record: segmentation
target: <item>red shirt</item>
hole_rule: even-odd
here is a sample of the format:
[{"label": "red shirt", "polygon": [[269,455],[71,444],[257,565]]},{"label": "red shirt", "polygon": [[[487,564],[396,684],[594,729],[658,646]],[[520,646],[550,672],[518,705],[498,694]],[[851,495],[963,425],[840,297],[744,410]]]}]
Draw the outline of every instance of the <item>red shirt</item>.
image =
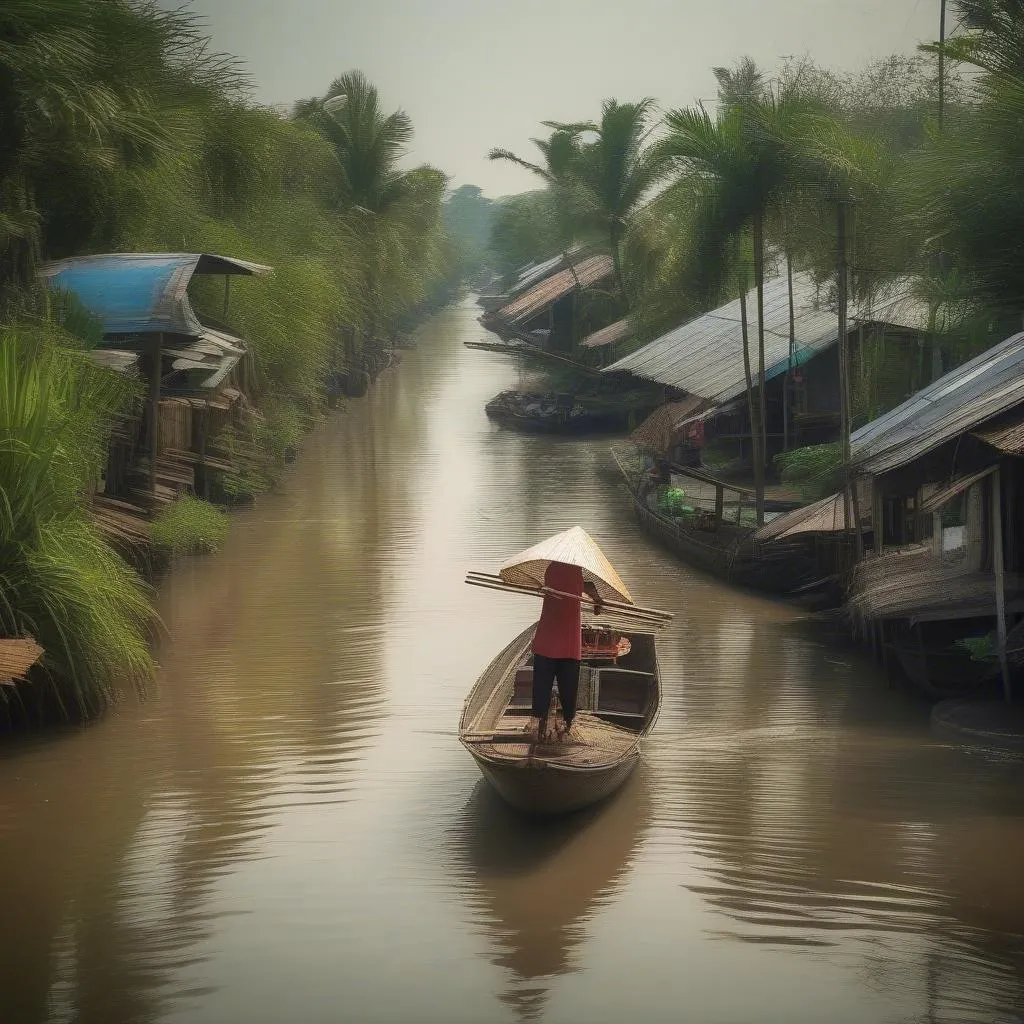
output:
[{"label": "red shirt", "polygon": [[[581,605],[580,601],[548,594],[544,599],[540,618],[531,647],[535,653],[551,658],[581,660]],[[545,572],[545,587],[581,596],[583,592],[583,573],[580,567],[552,561]]]}]

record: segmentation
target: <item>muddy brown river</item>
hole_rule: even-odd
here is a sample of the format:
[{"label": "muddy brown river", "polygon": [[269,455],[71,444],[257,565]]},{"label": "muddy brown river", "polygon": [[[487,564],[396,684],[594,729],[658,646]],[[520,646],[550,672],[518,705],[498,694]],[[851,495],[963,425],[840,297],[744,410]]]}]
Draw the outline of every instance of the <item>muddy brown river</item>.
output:
[{"label": "muddy brown river", "polygon": [[[518,436],[489,424],[483,402],[517,378],[509,358],[463,347],[483,334],[472,301],[436,316],[396,370],[313,433],[280,492],[239,516],[223,553],[183,564],[159,595],[168,632],[155,691],[86,729],[7,746],[0,758],[0,1021],[195,1024],[545,1022],[552,1024],[1016,1021],[1024,1003],[1024,764],[943,745],[929,735],[927,705],[883,679],[866,656],[836,644],[798,612],[698,576],[639,534],[617,487],[605,442]],[[671,609],[677,616],[660,643],[665,706],[638,773],[612,802],[561,824],[528,826],[498,804],[455,738],[460,705],[479,670],[537,611],[529,599],[465,587],[466,568],[494,569],[502,557],[579,522],[596,537],[641,603]]]}]

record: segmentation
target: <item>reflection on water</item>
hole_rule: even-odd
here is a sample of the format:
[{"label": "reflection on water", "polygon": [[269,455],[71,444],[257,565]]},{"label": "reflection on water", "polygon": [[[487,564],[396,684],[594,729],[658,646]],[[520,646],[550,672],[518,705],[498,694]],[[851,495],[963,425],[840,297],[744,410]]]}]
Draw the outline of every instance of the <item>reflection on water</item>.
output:
[{"label": "reflection on water", "polygon": [[[1009,1021],[1022,1003],[1024,904],[1023,764],[969,754],[930,740],[926,708],[883,682],[862,654],[839,647],[793,611],[694,574],[638,535],[609,470],[606,442],[518,436],[490,425],[481,406],[517,375],[506,358],[463,348],[480,330],[470,303],[435,318],[398,370],[315,432],[281,491],[240,516],[222,554],[183,565],[159,595],[169,633],[157,692],[86,730],[8,748],[0,759],[0,871],[5,887],[0,966],[3,1022],[133,1022],[426,1021],[822,1021]],[[578,522],[597,538],[640,599],[677,615],[659,644],[666,695],[641,771],[612,802],[568,822],[529,827],[494,800],[454,736],[461,703],[478,671],[536,611],[527,600],[465,588],[462,575]]]},{"label": "reflection on water", "polygon": [[579,949],[584,940],[586,923],[602,906],[613,899],[638,847],[647,819],[649,804],[646,780],[642,769],[605,805],[559,821],[526,821],[507,807],[483,781],[477,784],[453,835],[454,851],[466,874],[467,896],[493,938],[497,953],[494,961],[511,972],[510,985],[501,998],[517,1009],[520,1020],[541,1019],[548,979],[581,969]]}]

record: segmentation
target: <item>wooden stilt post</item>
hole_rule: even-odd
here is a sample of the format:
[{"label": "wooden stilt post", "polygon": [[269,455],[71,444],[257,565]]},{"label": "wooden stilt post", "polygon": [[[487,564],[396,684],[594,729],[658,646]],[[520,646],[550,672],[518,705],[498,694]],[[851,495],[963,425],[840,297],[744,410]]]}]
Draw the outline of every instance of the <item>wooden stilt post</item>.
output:
[{"label": "wooden stilt post", "polygon": [[1011,703],[1012,697],[1008,663],[1006,653],[1006,626],[1004,569],[1000,471],[998,467],[991,475],[991,508],[992,520],[993,564],[995,579],[996,619],[998,654],[1006,703]]},{"label": "wooden stilt post", "polygon": [[873,545],[875,553],[881,553],[883,547],[884,533],[884,515],[882,491],[878,476],[873,476],[871,481],[872,501],[872,515]]},{"label": "wooden stilt post", "polygon": [[149,415],[150,439],[150,491],[151,497],[155,502],[156,490],[156,468],[159,451],[159,408],[161,384],[161,367],[163,334],[159,333],[152,351],[152,360],[150,368],[150,392]]},{"label": "wooden stilt post", "polygon": [[722,484],[716,484],[715,497],[715,530],[720,529],[722,523],[724,511],[724,488]]},{"label": "wooden stilt post", "polygon": [[210,416],[210,404],[207,400],[203,405],[200,427],[199,460],[200,480],[200,495],[204,500],[209,497],[208,477],[205,458]]}]

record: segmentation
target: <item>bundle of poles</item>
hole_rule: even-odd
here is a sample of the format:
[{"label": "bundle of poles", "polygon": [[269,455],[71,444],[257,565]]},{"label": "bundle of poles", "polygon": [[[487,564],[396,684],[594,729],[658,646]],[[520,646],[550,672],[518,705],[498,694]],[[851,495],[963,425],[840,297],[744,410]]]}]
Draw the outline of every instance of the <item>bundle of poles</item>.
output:
[{"label": "bundle of poles", "polygon": [[[502,592],[538,597],[553,595],[578,601],[592,601],[589,595],[579,595],[552,589],[547,587],[531,587],[507,582],[499,576],[475,571],[469,571],[464,582],[471,585]],[[670,612],[640,606],[624,602],[603,600],[602,606],[617,617],[630,619],[656,630],[666,625],[673,617]]]}]

